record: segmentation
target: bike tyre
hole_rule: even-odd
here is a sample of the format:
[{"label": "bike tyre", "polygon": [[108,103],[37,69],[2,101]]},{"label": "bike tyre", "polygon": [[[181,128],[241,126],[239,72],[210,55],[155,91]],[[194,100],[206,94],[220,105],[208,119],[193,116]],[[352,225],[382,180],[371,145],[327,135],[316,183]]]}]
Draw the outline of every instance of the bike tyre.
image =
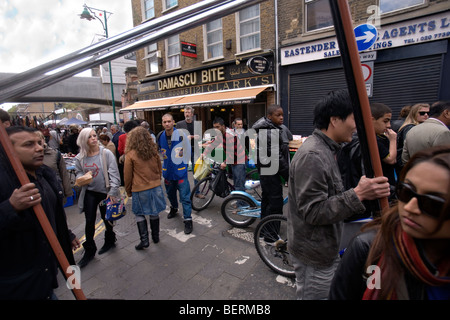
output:
[{"label": "bike tyre", "polygon": [[[292,263],[289,259],[290,254],[287,250],[287,218],[282,215],[271,215],[262,219],[255,228],[254,235],[254,242],[256,250],[262,261],[271,269],[278,274],[291,278],[295,278],[295,271]],[[271,249],[269,250],[263,247],[264,240],[262,238],[263,227],[270,228],[270,222],[273,227],[274,223],[280,223],[277,233],[282,233],[281,238],[282,243],[281,246],[267,246]],[[288,260],[286,264],[284,260],[279,257],[282,256]]]},{"label": "bike tyre", "polygon": [[[231,205],[232,201],[240,201],[245,202],[248,206],[252,207],[256,207],[253,201],[242,195],[231,195],[230,197],[226,198],[221,207],[221,213],[226,222],[235,227],[239,228],[243,228],[247,227],[253,223],[256,219],[255,217],[251,217],[241,216],[237,214],[232,213],[233,208],[229,208],[229,205]],[[239,219],[235,219],[234,217],[239,217]]]},{"label": "bike tyre", "polygon": [[[192,209],[199,211],[206,209],[208,206],[212,201],[215,195],[216,194],[212,191],[211,186],[212,179],[210,176],[202,179],[195,185],[191,192],[191,197],[190,195]],[[201,192],[205,197],[204,202],[200,203],[202,204],[197,203],[194,198],[196,193],[199,189],[199,188],[203,188]]]}]

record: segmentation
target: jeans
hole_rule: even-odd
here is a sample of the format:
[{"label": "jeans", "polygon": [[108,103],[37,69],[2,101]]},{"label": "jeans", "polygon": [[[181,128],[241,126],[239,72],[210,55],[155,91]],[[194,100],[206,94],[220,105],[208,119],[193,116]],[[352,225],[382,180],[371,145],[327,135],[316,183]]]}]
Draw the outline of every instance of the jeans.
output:
[{"label": "jeans", "polygon": [[333,264],[328,267],[317,267],[305,264],[292,255],[290,255],[295,269],[296,281],[296,292],[298,300],[324,300],[328,299],[330,289],[332,281],[340,260],[339,256],[337,256]]},{"label": "jeans", "polygon": [[180,201],[182,205],[183,209],[183,216],[185,220],[192,220],[191,213],[192,210],[190,196],[190,185],[187,178],[182,180],[165,180],[165,186],[167,194],[171,207],[178,209],[177,189],[179,191],[180,197]]},{"label": "jeans", "polygon": [[102,200],[106,199],[107,195],[103,193],[96,192],[87,190],[85,195],[84,202],[85,217],[86,221],[85,230],[86,240],[83,244],[83,246],[87,252],[95,253],[97,248],[94,239],[95,229],[95,225],[97,214],[97,207],[99,207],[101,216],[104,222],[105,228],[105,241],[110,241],[114,242],[115,236],[112,225],[107,221],[105,219],[106,210],[106,206],[103,205],[99,206],[99,204]]},{"label": "jeans", "polygon": [[245,181],[246,173],[245,164],[235,164],[237,165],[232,165],[232,172],[235,190],[238,191],[245,191]]}]

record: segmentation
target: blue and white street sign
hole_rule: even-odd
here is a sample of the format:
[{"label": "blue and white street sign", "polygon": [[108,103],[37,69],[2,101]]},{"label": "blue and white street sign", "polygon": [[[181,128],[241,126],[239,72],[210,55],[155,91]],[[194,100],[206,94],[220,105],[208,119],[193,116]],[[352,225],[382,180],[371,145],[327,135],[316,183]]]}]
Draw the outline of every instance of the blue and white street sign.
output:
[{"label": "blue and white street sign", "polygon": [[378,33],[376,27],[370,24],[363,24],[354,28],[354,31],[358,49],[358,51],[363,51],[368,49],[376,42]]}]

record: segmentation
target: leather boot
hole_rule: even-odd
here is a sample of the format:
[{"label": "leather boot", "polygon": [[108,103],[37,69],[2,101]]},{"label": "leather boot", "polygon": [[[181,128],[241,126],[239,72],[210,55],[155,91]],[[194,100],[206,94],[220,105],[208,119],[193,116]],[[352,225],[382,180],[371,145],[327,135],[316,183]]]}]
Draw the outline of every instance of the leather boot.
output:
[{"label": "leather boot", "polygon": [[140,237],[141,242],[137,245],[135,247],[136,250],[142,250],[149,247],[149,236],[148,232],[147,221],[145,220],[143,221],[141,221],[137,222],[137,225]]},{"label": "leather boot", "polygon": [[177,216],[178,208],[176,208],[170,207],[170,211],[167,217],[169,219],[171,219]]},{"label": "leather boot", "polygon": [[193,225],[192,220],[185,220],[184,222],[185,226],[184,231],[185,234],[190,234],[193,230]]},{"label": "leather boot", "polygon": [[107,227],[105,233],[105,242],[103,246],[98,252],[98,254],[102,254],[110,250],[110,249],[115,247],[116,245],[115,246],[116,239],[114,231],[110,230],[109,231]]},{"label": "leather boot", "polygon": [[159,242],[159,238],[160,222],[159,217],[155,218],[150,218],[150,224],[152,239],[154,243],[158,243]]},{"label": "leather boot", "polygon": [[90,250],[85,250],[85,252],[81,260],[79,261],[78,266],[81,268],[83,268],[88,265],[89,262],[94,258],[95,254],[95,249],[94,251]]}]

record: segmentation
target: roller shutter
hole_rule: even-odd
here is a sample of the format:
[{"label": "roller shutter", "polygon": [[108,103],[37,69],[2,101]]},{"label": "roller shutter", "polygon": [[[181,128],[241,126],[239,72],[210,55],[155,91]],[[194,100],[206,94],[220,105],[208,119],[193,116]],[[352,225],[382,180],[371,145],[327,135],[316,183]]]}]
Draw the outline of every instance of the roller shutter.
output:
[{"label": "roller shutter", "polygon": [[[406,105],[422,102],[432,103],[438,100],[442,65],[442,55],[435,55],[410,59],[392,61],[379,63],[375,63],[373,81],[373,96],[370,101],[385,103],[393,109],[393,119],[397,119],[399,113],[402,107]],[[292,133],[304,136],[310,135],[313,130],[313,111],[315,103],[323,96],[332,90],[343,89],[347,87],[343,68],[305,73],[291,74],[289,78],[289,125]]]}]

